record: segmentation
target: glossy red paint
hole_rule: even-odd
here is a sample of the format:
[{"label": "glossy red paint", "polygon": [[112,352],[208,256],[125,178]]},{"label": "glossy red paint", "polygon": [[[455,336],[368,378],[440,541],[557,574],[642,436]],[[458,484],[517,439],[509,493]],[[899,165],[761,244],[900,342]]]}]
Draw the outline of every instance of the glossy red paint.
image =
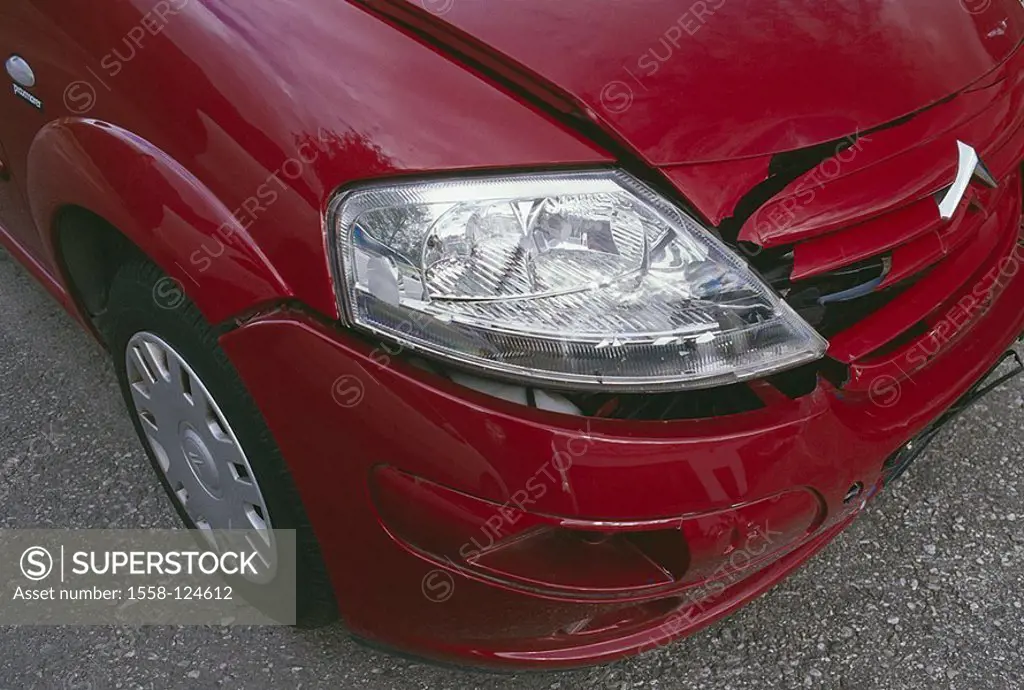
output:
[{"label": "glossy red paint", "polygon": [[1024,9],[1017,0],[936,4],[933,0],[862,0],[853,3],[767,2],[760,0],[702,0],[690,3],[673,0],[621,0],[612,4],[590,0],[493,0],[489,2],[420,2],[416,0],[360,0],[381,11],[445,24],[567,93],[650,162],[659,165],[703,162],[762,155],[816,145],[885,124],[934,104],[981,79],[1012,53],[1024,35]]},{"label": "glossy red paint", "polygon": [[661,169],[662,173],[677,190],[697,208],[711,224],[718,226],[733,214],[738,204],[749,191],[768,179],[771,160],[770,154],[757,157],[731,160],[714,163],[669,166]]},{"label": "glossy red paint", "polygon": [[[547,459],[536,477],[501,503],[482,500],[396,469],[393,465],[379,465],[373,470],[371,484],[374,504],[388,531],[411,551],[437,563],[458,565],[468,577],[559,601],[590,603],[598,601],[631,602],[682,594],[720,579],[739,579],[781,558],[823,525],[829,516],[816,492],[805,488],[791,489],[753,502],[742,502],[717,511],[641,520],[603,520],[599,531],[593,520],[545,515],[529,512],[559,475],[567,479],[576,455],[568,449]],[[576,443],[580,456],[588,450],[588,440]]]},{"label": "glossy red paint", "polygon": [[[108,220],[179,283],[211,322],[225,326],[222,345],[240,372],[291,466],[329,566],[345,621],[359,636],[435,658],[494,666],[570,666],[614,659],[691,633],[755,597],[813,554],[853,519],[881,484],[883,462],[969,391],[1024,328],[1024,272],[1007,270],[1020,262],[1021,163],[1024,158],[1024,10],[1018,0],[936,4],[931,0],[766,3],[756,0],[701,0],[688,8],[670,0],[431,2],[404,0],[307,0],[300,11],[275,0],[130,0],[77,9],[57,0],[6,0],[0,8],[0,59],[16,53],[33,65],[41,111],[7,89],[0,97],[0,241],[87,327],[63,267],[54,227],[63,210],[75,205]],[[740,241],[793,254],[792,281],[811,280],[854,262],[891,252],[894,281],[932,268],[912,289],[832,339],[831,358],[849,365],[843,382],[819,376],[812,390],[791,397],[765,381],[752,383],[763,409],[694,421],[640,422],[558,415],[488,397],[420,369],[345,329],[330,278],[322,214],[344,185],[380,177],[596,166],[625,166]],[[952,182],[957,139],[971,142],[1003,183],[995,192],[977,192],[986,212],[964,208],[944,227],[930,196]],[[779,171],[780,154],[846,139],[854,144],[822,162],[842,168],[807,199],[808,172]]]}]

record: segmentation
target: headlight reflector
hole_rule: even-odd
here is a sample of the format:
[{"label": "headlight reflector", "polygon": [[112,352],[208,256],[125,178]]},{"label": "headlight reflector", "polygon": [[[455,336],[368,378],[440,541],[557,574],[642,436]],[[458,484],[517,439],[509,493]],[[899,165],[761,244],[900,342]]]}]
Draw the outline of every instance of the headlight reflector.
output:
[{"label": "headlight reflector", "polygon": [[603,171],[376,184],[350,191],[335,199],[330,216],[341,297],[354,326],[461,365],[509,378],[567,388],[611,388],[640,391],[703,388],[765,375],[822,357],[828,344],[787,306],[734,253],[692,219],[624,172]]}]

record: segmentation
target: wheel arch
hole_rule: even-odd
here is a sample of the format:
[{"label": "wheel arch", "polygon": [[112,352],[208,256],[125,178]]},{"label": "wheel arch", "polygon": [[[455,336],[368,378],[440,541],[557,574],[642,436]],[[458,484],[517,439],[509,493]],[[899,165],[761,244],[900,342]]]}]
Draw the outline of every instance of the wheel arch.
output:
[{"label": "wheel arch", "polygon": [[43,230],[44,247],[86,322],[105,307],[106,290],[119,261],[137,252],[152,260],[191,299],[210,324],[219,323],[256,306],[292,297],[292,292],[233,214],[202,182],[152,143],[115,125],[94,120],[65,118],[46,125],[34,140],[29,153],[27,195],[35,225]]}]

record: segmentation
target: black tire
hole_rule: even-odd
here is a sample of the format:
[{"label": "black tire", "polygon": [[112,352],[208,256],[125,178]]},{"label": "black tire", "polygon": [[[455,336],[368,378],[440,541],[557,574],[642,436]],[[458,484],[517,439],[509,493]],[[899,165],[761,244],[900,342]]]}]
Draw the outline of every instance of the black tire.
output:
[{"label": "black tire", "polygon": [[[137,258],[120,267],[112,281],[107,309],[96,325],[108,345],[128,411],[134,410],[124,354],[129,341],[136,333],[147,331],[160,337],[181,354],[200,377],[216,400],[245,451],[262,491],[274,528],[296,530],[297,626],[316,627],[337,620],[338,612],[329,578],[316,540],[286,464],[262,416],[233,366],[219,345],[212,329],[178,284],[148,260]],[[159,467],[137,415],[132,412],[131,417],[137,433],[158,478],[184,524],[190,529],[197,529]]]}]

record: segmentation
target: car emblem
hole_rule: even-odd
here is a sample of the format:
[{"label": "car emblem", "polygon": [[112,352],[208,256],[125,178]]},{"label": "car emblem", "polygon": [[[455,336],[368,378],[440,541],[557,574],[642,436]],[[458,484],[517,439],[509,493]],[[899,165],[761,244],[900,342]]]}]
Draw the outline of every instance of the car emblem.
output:
[{"label": "car emblem", "polygon": [[999,184],[981,160],[974,148],[958,140],[959,156],[958,172],[955,181],[938,203],[941,218],[948,221],[952,219],[967,193],[970,185],[973,181],[977,181],[989,188],[996,188]]},{"label": "car emblem", "polygon": [[17,55],[13,55],[6,61],[6,71],[15,83],[24,88],[31,88],[35,86],[36,82],[35,75],[29,64],[21,57]]}]

